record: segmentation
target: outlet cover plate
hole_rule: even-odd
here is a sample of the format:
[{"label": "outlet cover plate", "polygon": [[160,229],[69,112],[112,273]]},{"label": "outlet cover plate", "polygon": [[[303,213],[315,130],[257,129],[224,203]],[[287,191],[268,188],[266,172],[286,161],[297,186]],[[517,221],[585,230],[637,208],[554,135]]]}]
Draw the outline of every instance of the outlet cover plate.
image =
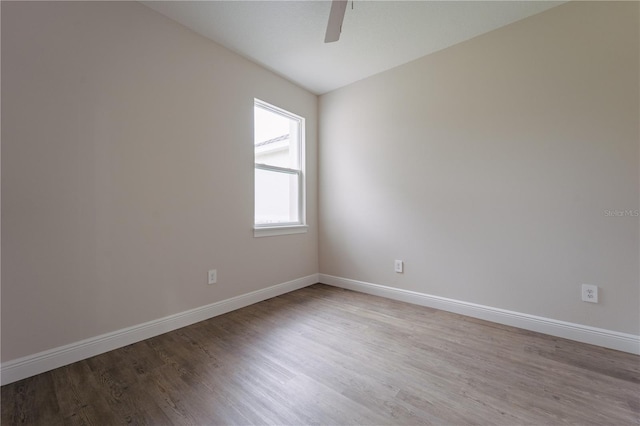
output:
[{"label": "outlet cover plate", "polygon": [[209,285],[216,284],[217,282],[217,270],[215,269],[213,269],[208,271],[208,283]]},{"label": "outlet cover plate", "polygon": [[582,301],[593,303],[598,303],[598,286],[594,285],[584,284],[582,284],[582,288],[581,292],[582,296]]}]

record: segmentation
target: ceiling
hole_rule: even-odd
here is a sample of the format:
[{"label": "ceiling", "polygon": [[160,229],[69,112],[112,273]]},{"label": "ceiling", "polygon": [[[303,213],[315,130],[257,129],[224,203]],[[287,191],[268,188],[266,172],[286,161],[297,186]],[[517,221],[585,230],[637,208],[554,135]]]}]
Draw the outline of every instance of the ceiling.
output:
[{"label": "ceiling", "polygon": [[208,38],[317,94],[322,94],[453,45],[564,3],[560,1],[375,1],[356,0],[348,5],[339,42],[325,44],[324,39],[331,1],[237,1],[146,1],[142,3]]}]

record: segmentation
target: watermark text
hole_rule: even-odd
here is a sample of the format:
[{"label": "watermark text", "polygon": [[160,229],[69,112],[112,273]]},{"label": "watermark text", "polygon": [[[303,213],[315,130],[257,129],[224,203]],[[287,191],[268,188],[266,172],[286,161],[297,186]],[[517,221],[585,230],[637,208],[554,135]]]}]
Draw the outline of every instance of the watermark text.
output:
[{"label": "watermark text", "polygon": [[604,210],[604,213],[605,217],[640,217],[640,210],[636,209],[637,210],[622,210],[614,209],[612,210]]}]

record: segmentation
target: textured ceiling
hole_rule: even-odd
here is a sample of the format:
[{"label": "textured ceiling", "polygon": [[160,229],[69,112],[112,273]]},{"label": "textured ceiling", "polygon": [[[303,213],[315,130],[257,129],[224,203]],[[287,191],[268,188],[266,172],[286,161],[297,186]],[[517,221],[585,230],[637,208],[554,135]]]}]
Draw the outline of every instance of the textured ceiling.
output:
[{"label": "textured ceiling", "polygon": [[561,4],[556,1],[369,1],[358,0],[349,3],[345,16],[341,38],[337,43],[323,43],[330,7],[330,1],[168,1],[142,2],[147,6],[317,94],[322,94],[434,52]]}]

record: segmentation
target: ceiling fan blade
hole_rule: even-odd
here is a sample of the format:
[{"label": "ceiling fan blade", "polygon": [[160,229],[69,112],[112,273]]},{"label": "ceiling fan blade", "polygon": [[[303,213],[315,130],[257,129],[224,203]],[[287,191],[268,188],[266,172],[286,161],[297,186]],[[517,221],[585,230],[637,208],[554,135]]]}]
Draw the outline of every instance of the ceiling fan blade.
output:
[{"label": "ceiling fan blade", "polygon": [[348,0],[333,0],[331,6],[330,13],[325,36],[325,43],[328,43],[338,41],[340,35]]}]

